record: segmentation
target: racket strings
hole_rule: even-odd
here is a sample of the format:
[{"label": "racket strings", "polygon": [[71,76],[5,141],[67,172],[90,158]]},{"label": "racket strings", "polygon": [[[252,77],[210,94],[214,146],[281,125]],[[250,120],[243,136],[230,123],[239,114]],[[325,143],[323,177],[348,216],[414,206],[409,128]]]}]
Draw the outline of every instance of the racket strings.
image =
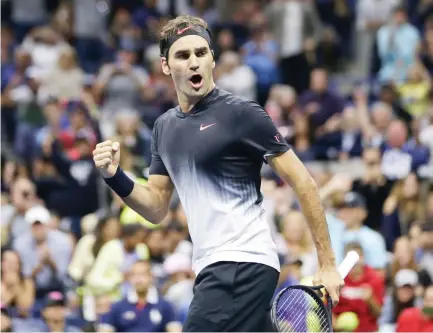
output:
[{"label": "racket strings", "polygon": [[303,290],[291,289],[282,295],[278,302],[276,316],[278,328],[279,332],[328,332],[332,329],[329,324],[327,310],[311,295]]}]

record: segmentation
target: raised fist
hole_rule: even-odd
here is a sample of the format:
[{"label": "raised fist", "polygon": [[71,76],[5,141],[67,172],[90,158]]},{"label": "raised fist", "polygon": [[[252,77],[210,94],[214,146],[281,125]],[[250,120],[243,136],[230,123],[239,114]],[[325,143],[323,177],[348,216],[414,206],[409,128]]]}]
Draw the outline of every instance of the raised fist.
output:
[{"label": "raised fist", "polygon": [[93,152],[93,159],[95,163],[95,166],[99,169],[101,173],[104,178],[109,178],[114,176],[117,170],[119,164],[120,156],[120,144],[117,142],[112,142],[110,139],[101,143],[97,144],[95,149]]}]

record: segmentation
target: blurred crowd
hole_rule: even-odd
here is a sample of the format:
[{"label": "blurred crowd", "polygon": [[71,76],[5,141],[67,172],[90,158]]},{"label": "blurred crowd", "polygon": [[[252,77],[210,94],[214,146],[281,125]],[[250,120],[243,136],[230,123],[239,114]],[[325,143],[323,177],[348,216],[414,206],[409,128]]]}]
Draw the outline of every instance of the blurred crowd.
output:
[{"label": "blurred crowd", "polygon": [[[174,16],[187,13],[205,18],[212,32],[216,63],[215,80],[220,87],[261,104],[314,177],[322,196],[337,264],[350,249],[358,252],[362,258],[346,279],[340,302],[333,312],[335,331],[415,331],[433,332],[433,91],[433,0],[97,0],[1,0],[1,331],[77,332],[180,331],[193,295],[194,274],[191,270],[191,247],[186,216],[175,192],[167,218],[157,227],[130,210],[102,181],[92,162],[92,151],[96,143],[110,138],[121,143],[121,167],[137,182],[147,182],[152,127],[156,118],[177,103],[174,85],[161,71],[158,41],[158,29]],[[279,289],[291,284],[306,283],[317,270],[317,257],[311,234],[291,188],[282,182],[266,164],[262,171],[262,189],[267,218],[279,250],[282,268]]]}]

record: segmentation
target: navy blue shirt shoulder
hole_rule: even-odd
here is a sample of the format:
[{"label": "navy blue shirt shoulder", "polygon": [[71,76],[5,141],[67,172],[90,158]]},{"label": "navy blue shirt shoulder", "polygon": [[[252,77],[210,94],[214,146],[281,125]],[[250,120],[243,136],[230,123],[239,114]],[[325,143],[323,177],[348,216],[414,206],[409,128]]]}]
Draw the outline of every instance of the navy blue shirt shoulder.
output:
[{"label": "navy blue shirt shoulder", "polygon": [[212,174],[212,170],[223,176],[240,178],[258,175],[263,161],[264,157],[288,151],[289,147],[264,109],[256,102],[243,99],[217,87],[198,102],[189,113],[185,113],[177,106],[159,117],[154,126],[152,142],[152,162],[149,174],[160,174],[175,177],[178,171],[187,164],[192,169],[205,169]]}]

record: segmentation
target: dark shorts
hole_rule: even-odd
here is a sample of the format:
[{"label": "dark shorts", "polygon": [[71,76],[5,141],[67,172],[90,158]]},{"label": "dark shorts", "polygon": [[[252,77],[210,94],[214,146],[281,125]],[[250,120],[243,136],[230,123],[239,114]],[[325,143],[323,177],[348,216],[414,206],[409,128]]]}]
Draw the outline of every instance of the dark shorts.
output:
[{"label": "dark shorts", "polygon": [[252,263],[218,262],[203,269],[197,277],[194,288],[194,297],[190,306],[188,316],[183,328],[183,332],[222,332],[226,331],[263,332],[273,331],[270,316],[271,302],[278,282],[279,272],[273,268],[262,264]]}]

